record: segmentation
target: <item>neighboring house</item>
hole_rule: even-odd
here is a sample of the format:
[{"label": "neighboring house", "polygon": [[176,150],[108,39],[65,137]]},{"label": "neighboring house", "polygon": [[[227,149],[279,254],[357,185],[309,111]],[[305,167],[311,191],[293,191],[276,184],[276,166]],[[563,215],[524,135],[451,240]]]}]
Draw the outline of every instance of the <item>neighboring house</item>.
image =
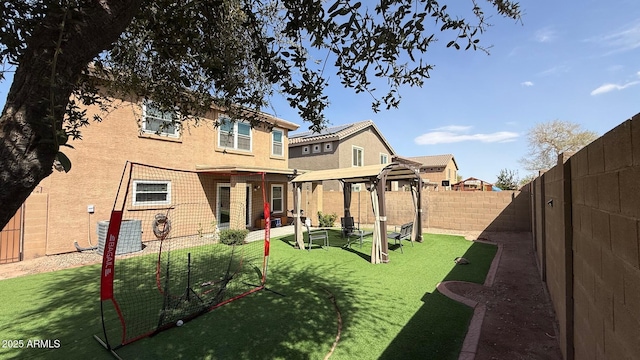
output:
[{"label": "neighboring house", "polygon": [[[310,131],[292,134],[289,138],[289,165],[290,169],[307,170],[319,170],[345,168],[385,163],[391,163],[393,157],[396,153],[371,119],[364,121],[326,128],[319,133],[315,133]],[[327,181],[323,183],[324,191],[340,191],[341,187],[338,181]]]},{"label": "neighboring house", "polygon": [[[452,185],[457,182],[458,171],[459,169],[453,155],[451,154],[446,154],[442,155],[423,156],[413,157],[407,157],[407,159],[420,163],[420,175],[423,181],[424,186],[429,189],[446,190],[450,190]],[[450,186],[444,186],[442,181],[448,181]]]},{"label": "neighboring house", "polygon": [[493,184],[473,177],[471,177],[456,183],[452,185],[452,189],[458,191],[493,191]]},{"label": "neighboring house", "polygon": [[[197,171],[200,184],[196,187],[209,201],[210,211],[217,216],[221,226],[226,220],[220,219],[221,214],[229,214],[229,201],[221,201],[225,194],[229,196],[238,186],[246,188],[246,203],[253,204],[240,222],[250,228],[261,225],[262,191],[256,191],[260,186],[231,178],[229,174],[265,173],[267,197],[274,217],[280,217],[286,222],[287,182],[293,172],[288,164],[288,132],[299,128],[296,124],[264,114],[257,114],[260,123],[254,127],[245,122],[230,122],[223,111],[214,108],[196,122],[190,120],[173,125],[170,121],[177,115],[159,111],[150,100],[133,99],[115,99],[117,107],[107,114],[101,114],[104,119],[83,129],[83,140],[71,142],[75,149],[62,148],[74,165],[69,173],[56,172],[42,181],[26,203],[25,222],[35,227],[25,228],[24,245],[25,258],[75,251],[74,241],[85,247],[97,244],[96,233],[97,222],[109,219],[126,161],[167,168]],[[133,192],[137,194],[145,189],[165,192],[152,194],[149,200],[159,196],[172,201],[170,180],[160,179],[167,184],[159,184],[159,180],[135,179]],[[98,107],[89,107],[86,116],[90,118],[99,111]],[[39,216],[42,220],[34,221],[33,216]],[[231,219],[232,227],[237,223]],[[40,211],[29,211],[36,208]]]}]

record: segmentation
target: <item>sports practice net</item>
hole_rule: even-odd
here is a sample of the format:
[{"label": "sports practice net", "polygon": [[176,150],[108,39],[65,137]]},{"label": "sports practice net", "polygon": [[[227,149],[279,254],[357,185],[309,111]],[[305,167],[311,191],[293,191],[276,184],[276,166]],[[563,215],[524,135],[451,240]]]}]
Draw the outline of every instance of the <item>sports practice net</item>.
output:
[{"label": "sports practice net", "polygon": [[[104,235],[99,237],[99,249],[103,256],[101,279],[101,311],[103,326],[103,337],[96,337],[107,349],[112,350],[142,338],[183,323],[222,305],[263,288],[266,279],[269,245],[269,209],[265,197],[264,174],[222,174],[175,170],[128,162],[125,167],[110,221],[104,225]],[[266,218],[264,231],[247,232],[246,228],[256,220]]]}]

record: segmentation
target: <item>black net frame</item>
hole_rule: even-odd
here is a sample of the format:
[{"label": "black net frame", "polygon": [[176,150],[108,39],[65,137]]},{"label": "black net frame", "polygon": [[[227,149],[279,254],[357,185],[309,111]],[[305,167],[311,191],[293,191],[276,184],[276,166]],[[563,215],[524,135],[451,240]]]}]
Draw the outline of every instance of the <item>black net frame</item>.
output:
[{"label": "black net frame", "polygon": [[[94,336],[106,349],[111,351],[143,338],[184,323],[223,305],[263,289],[266,281],[270,243],[270,212],[265,190],[265,173],[209,173],[173,169],[131,162],[126,162],[102,246],[103,259],[101,275],[101,315],[103,331],[102,337]],[[245,230],[257,219],[265,219],[265,230],[251,232]]]}]

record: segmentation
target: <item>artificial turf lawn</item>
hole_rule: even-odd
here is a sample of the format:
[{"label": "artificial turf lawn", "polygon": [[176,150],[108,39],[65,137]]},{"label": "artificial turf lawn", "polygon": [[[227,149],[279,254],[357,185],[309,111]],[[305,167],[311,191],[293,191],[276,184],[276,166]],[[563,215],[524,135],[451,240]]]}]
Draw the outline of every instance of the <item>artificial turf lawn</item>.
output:
[{"label": "artificial turf lawn", "polygon": [[[437,283],[444,280],[459,280],[483,282],[496,250],[496,246],[466,241],[461,237],[445,235],[426,235],[423,243],[416,243],[413,247],[405,240],[403,255],[398,248],[391,251],[389,264],[373,265],[369,263],[370,243],[347,250],[340,247],[344,242],[337,231],[331,231],[330,250],[314,247],[311,251],[294,249],[292,236],[272,240],[267,287],[286,296],[281,296],[269,291],[262,291],[221,307],[178,328],[171,329],[119,349],[117,354],[127,359],[322,359],[330,350],[336,335],[337,315],[330,297],[334,296],[342,317],[342,334],[332,357],[336,359],[394,359],[398,358],[457,359],[473,310],[446,297],[434,290]],[[0,359],[108,359],[113,358],[93,339],[92,334],[101,334],[99,291],[99,266],[86,266],[55,272],[28,276],[0,281],[0,340],[24,340],[24,348],[17,349],[0,348]],[[29,339],[59,340],[59,348],[47,349],[25,348]],[[453,258],[464,255],[472,264],[456,267]]]}]

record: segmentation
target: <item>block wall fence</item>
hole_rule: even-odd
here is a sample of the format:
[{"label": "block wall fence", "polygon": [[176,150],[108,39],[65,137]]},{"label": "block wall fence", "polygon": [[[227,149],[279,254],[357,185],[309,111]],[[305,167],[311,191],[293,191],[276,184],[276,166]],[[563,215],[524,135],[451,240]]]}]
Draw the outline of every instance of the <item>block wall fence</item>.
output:
[{"label": "block wall fence", "polygon": [[535,179],[532,185],[532,225],[535,249],[541,276],[546,283],[559,322],[560,344],[565,359],[636,359],[640,350],[640,114],[621,124],[573,155],[561,155],[556,166]]},{"label": "block wall fence", "polygon": [[[484,192],[480,191],[426,191],[422,192],[423,224],[424,229],[432,228],[449,230],[499,232],[507,231],[514,232],[531,232],[531,197],[530,186],[528,185],[521,191]],[[387,207],[386,211],[388,224],[397,225],[412,221],[414,217],[414,206],[411,193],[407,191],[393,191],[385,193]],[[350,210],[354,220],[364,225],[372,224],[374,220],[369,191],[353,192]],[[340,217],[343,213],[343,203],[342,192],[323,192],[323,213],[335,213]]]}]

